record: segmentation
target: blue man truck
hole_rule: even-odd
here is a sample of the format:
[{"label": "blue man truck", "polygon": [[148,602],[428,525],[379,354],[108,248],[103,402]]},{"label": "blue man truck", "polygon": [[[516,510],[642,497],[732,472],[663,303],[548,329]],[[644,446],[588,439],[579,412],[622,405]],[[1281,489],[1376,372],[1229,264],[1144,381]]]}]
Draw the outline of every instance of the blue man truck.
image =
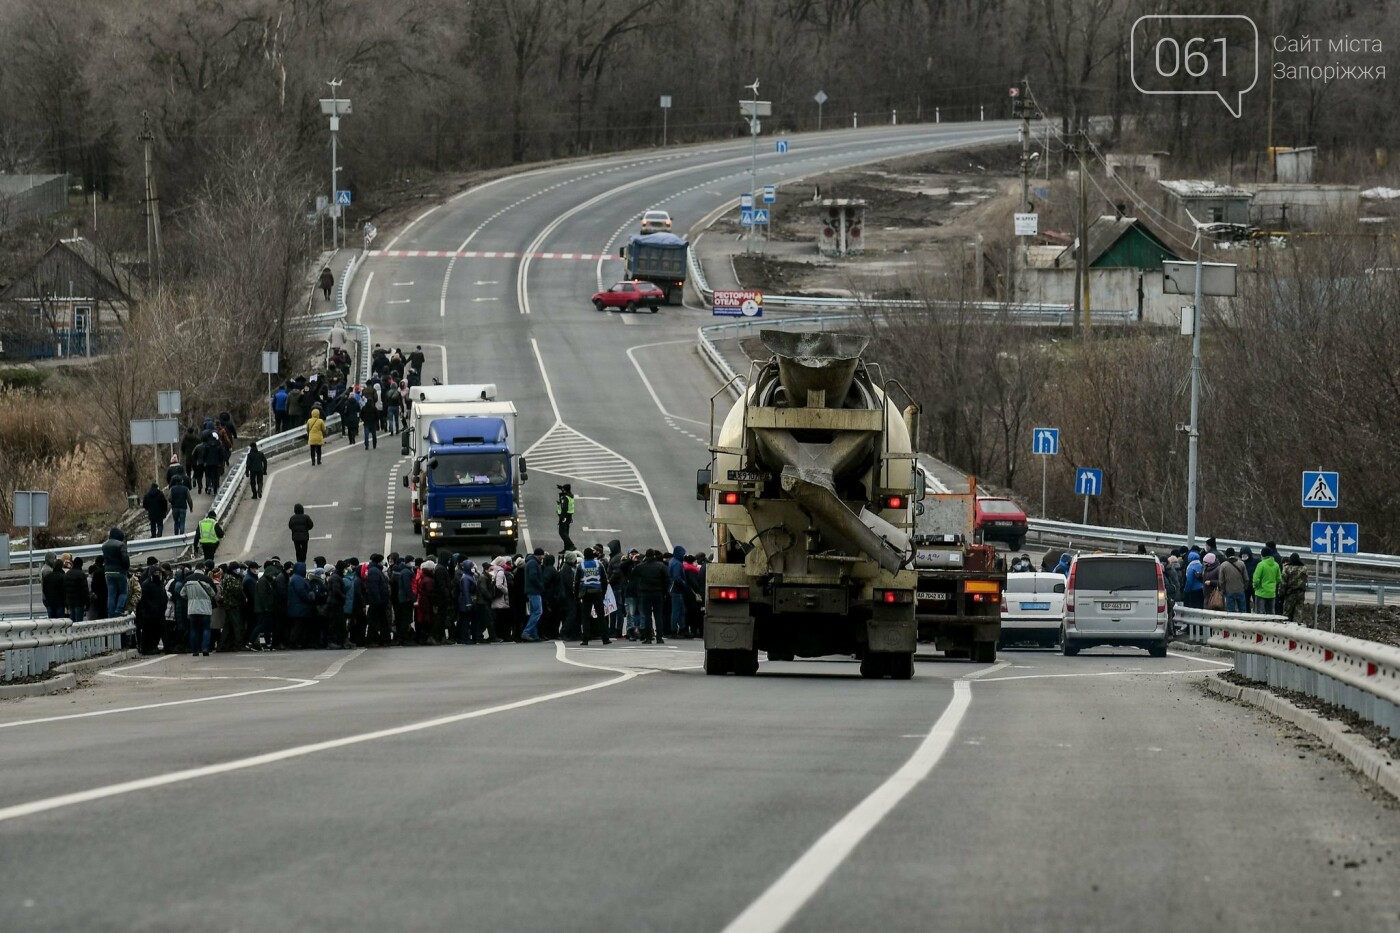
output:
[{"label": "blue man truck", "polygon": [[424,397],[415,399],[403,443],[404,453],[413,455],[413,466],[402,482],[410,490],[415,534],[420,534],[425,552],[432,552],[442,545],[469,545],[479,542],[514,544],[519,533],[520,483],[527,479],[526,461],[515,453],[516,410],[512,402],[494,399],[494,386],[482,387],[435,386],[414,391]]},{"label": "blue man truck", "polygon": [[687,272],[688,241],[671,233],[656,233],[646,235],[632,235],[626,246],[620,248],[619,253],[625,264],[625,279],[649,281],[657,285],[665,294],[667,304],[681,304]]}]

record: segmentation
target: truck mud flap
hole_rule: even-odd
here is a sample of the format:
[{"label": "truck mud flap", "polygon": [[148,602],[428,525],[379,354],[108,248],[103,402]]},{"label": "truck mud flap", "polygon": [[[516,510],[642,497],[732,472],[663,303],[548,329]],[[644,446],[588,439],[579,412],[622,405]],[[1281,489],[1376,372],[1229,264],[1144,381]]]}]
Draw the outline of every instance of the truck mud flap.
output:
[{"label": "truck mud flap", "polygon": [[725,612],[711,602],[707,609],[704,625],[704,645],[707,650],[722,649],[753,650],[756,624],[746,611],[734,612]]},{"label": "truck mud flap", "polygon": [[867,621],[867,638],[868,650],[875,652],[910,653],[916,651],[917,637],[917,627],[913,618],[889,619],[882,619],[877,616]]}]

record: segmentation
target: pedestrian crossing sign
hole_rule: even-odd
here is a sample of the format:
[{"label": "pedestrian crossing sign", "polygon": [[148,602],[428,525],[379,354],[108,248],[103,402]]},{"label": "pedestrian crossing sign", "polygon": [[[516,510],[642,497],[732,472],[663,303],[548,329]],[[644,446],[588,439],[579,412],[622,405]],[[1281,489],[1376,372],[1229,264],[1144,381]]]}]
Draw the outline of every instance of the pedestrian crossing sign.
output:
[{"label": "pedestrian crossing sign", "polygon": [[1339,508],[1339,473],[1334,471],[1302,471],[1302,508]]}]

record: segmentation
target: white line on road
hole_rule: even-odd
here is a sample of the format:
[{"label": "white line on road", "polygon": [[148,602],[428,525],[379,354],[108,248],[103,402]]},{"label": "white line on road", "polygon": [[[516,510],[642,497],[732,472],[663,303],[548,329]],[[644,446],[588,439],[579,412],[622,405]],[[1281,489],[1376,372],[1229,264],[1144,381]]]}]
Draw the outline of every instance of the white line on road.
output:
[{"label": "white line on road", "polygon": [[953,698],[918,748],[904,765],[826,832],[756,900],[725,928],[724,933],[775,933],[789,922],[845,860],[860,842],[932,771],[946,751],[971,702],[971,683],[964,678],[954,682]]},{"label": "white line on road", "polygon": [[326,504],[307,504],[303,505],[303,509],[335,508],[339,506],[339,500]]},{"label": "white line on road", "polygon": [[396,305],[407,304],[411,303],[411,299],[397,299],[393,300],[387,300],[386,304],[392,305]]},{"label": "white line on road", "polygon": [[413,286],[416,284],[413,280],[408,282],[396,282],[392,283],[392,287],[402,287]]},{"label": "white line on road", "polygon": [[323,672],[314,678],[319,681],[329,679],[335,676],[347,664],[364,653],[368,649],[362,648],[358,648],[333,663]]},{"label": "white line on road", "polygon": [[671,419],[688,422],[709,428],[708,422],[683,417],[669,412],[664,406],[634,354],[636,350],[684,344],[688,346],[693,346],[695,341],[685,340],[683,341],[670,341],[640,345],[629,348],[626,352],[633,365],[656,406],[663,416]]},{"label": "white line on road", "polygon": [[1168,655],[1173,657],[1230,668],[1235,667],[1233,662],[1222,661],[1190,654],[1183,653],[1172,651],[1168,651]]},{"label": "white line on road", "polygon": [[357,304],[354,322],[358,325],[361,321],[361,317],[365,304],[370,285],[374,276],[374,272],[372,271],[367,275],[363,284],[359,301]]},{"label": "white line on road", "polygon": [[1159,676],[1174,676],[1203,675],[1211,672],[1206,669],[1195,670],[1150,671],[1138,670],[1048,674],[1018,675],[983,679],[983,683],[993,683],[1039,679],[1095,678],[1102,677]]},{"label": "white line on road", "polygon": [[[245,555],[251,551],[254,538],[260,525],[266,505],[268,501],[267,495],[276,477],[289,470],[301,467],[311,468],[309,460],[300,460],[290,463],[269,472],[266,476],[263,493],[247,536],[240,556]],[[353,449],[357,449],[357,445],[348,445],[329,451],[323,451],[322,457],[332,457]]]},{"label": "white line on road", "polygon": [[574,696],[627,682],[643,672],[586,664],[565,659],[562,643],[557,643],[556,658],[572,665],[619,673],[617,677],[579,687],[538,695],[514,702],[299,746],[200,767],[190,768],[41,799],[0,809],[0,822],[7,821],[85,803],[262,766],[313,755],[318,753],[424,731]]},{"label": "white line on road", "polygon": [[[87,718],[200,703],[258,695],[295,689],[314,685],[318,682],[314,680],[299,680],[292,683],[280,686],[241,691],[227,694],[218,694],[185,699],[98,710],[88,712],[60,715],[6,723],[0,723],[0,729]],[[102,671],[103,676],[119,676],[113,671]]]}]

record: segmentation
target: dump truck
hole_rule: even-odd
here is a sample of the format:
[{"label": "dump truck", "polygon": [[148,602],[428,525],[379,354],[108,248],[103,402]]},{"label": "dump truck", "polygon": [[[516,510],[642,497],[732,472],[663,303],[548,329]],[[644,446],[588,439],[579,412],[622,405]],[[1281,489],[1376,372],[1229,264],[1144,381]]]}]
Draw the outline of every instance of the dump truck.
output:
[{"label": "dump truck", "polygon": [[975,541],[977,480],[969,476],[967,491],[924,492],[916,512],[914,534],[914,564],[918,577],[916,612],[919,641],[932,644],[947,656],[986,663],[994,662],[1001,631],[1000,599],[1007,580],[1003,562],[993,546]]},{"label": "dump truck", "polygon": [[481,542],[515,544],[519,531],[520,483],[528,479],[524,456],[517,457],[516,410],[513,403],[497,399],[495,384],[421,386],[413,390],[413,403],[401,441],[401,454],[413,457],[412,467],[401,478],[409,492],[414,533],[421,535],[423,549],[429,554],[442,545],[469,545]]},{"label": "dump truck", "polygon": [[916,643],[915,595],[917,582],[911,540],[914,496],[921,491],[913,465],[918,407],[898,408],[886,393],[899,384],[882,380],[878,367],[861,359],[869,338],[863,335],[764,331],[759,336],[772,358],[753,364],[746,389],[726,414],[716,436],[712,398],[710,465],[697,473],[697,497],[706,500],[715,556],[706,569],[705,671],[709,674],[755,675],[761,649],[772,662],[836,654],[858,657],[862,677],[912,678]]},{"label": "dump truck", "polygon": [[625,264],[625,279],[647,281],[657,285],[665,295],[665,304],[681,304],[686,279],[689,244],[685,239],[670,233],[654,233],[645,235],[633,235],[619,253]]}]

